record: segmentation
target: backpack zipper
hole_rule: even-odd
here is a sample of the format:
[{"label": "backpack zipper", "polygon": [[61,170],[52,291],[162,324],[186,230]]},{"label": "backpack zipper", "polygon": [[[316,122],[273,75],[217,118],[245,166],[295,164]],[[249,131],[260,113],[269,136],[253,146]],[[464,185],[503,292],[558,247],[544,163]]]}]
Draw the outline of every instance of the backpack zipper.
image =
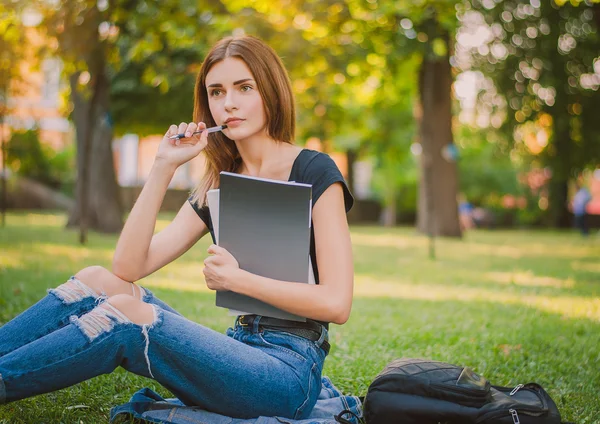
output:
[{"label": "backpack zipper", "polygon": [[509,413],[510,413],[514,424],[520,424],[519,416],[518,415],[517,411],[514,409],[509,409]]},{"label": "backpack zipper", "polygon": [[523,384],[519,384],[510,392],[509,396],[512,396],[517,393],[520,389],[524,387],[524,385]]},{"label": "backpack zipper", "polygon": [[[474,423],[478,424],[486,422],[491,419],[506,416],[506,410],[495,411],[489,412],[478,417],[476,422]],[[548,414],[548,410],[542,411],[537,410],[539,409],[523,408],[519,407],[518,409],[521,413],[528,416],[539,417],[543,416]],[[508,410],[515,424],[520,424],[520,419],[518,415],[517,409],[513,407]]]},{"label": "backpack zipper", "polygon": [[[519,422],[518,412],[527,416],[537,417],[541,417],[548,414],[548,411],[542,411],[529,409],[519,408],[518,409],[510,408],[508,411],[513,419],[513,423],[515,421],[515,417]],[[507,409],[502,410],[494,411],[482,415],[477,418],[476,424],[487,422],[487,420],[506,416]]]}]

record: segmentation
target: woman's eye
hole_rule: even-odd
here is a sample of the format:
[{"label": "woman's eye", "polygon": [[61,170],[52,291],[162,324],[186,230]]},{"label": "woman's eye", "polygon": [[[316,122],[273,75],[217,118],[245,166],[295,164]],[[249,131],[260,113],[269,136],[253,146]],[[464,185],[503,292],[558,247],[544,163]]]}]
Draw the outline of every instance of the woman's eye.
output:
[{"label": "woman's eye", "polygon": [[251,87],[253,86],[248,85],[245,85],[241,87],[241,90],[244,91],[248,91],[253,88]]},{"label": "woman's eye", "polygon": [[211,96],[218,96],[221,92],[221,90],[219,89],[215,89],[211,91]]}]

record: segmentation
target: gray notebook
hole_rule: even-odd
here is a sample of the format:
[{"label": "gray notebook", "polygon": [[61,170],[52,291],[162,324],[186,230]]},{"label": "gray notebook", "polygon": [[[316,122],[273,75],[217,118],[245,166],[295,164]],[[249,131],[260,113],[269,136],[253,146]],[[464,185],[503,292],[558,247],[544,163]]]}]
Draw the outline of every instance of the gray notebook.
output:
[{"label": "gray notebook", "polygon": [[[219,194],[219,245],[228,250],[238,261],[241,268],[251,273],[278,280],[305,283],[309,282],[308,268],[309,264],[311,207],[312,186],[305,184],[256,178],[221,171],[221,180]],[[259,300],[230,291],[218,291],[216,295],[216,306],[249,312],[254,314],[292,320],[305,321],[305,318],[286,312]]]}]

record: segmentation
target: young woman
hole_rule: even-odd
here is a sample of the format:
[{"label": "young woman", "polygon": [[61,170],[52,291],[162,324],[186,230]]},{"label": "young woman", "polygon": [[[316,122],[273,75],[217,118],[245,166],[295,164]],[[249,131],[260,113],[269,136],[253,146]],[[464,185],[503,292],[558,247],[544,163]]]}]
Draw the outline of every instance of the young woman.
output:
[{"label": "young woman", "polygon": [[[353,200],[336,165],[327,155],[294,146],[295,108],[289,77],[276,53],[256,37],[224,38],[208,53],[198,76],[195,91],[194,122],[171,126],[159,146],[150,176],[131,212],[118,241],[111,271],[98,266],[85,268],[0,329],[0,404],[70,386],[121,366],[134,373],[155,379],[187,405],[193,405],[224,415],[241,418],[281,416],[297,419],[307,418],[319,395],[322,366],[329,349],[327,323],[345,324],[350,314],[353,286],[352,250],[346,216]],[[205,202],[207,190],[219,186],[219,172],[223,170],[254,176],[313,184],[311,257],[317,285],[290,282],[286,284],[243,271],[229,251],[212,244],[203,269],[207,286],[213,290],[229,290],[248,295],[308,319],[305,324],[259,316],[240,316],[225,336],[185,318],[136,282],[176,259],[213,229]],[[167,228],[153,235],[158,211],[176,168],[205,151],[208,166],[203,181]],[[227,123],[224,133],[192,135],[195,130]],[[186,137],[176,142],[168,137],[183,133]]]}]

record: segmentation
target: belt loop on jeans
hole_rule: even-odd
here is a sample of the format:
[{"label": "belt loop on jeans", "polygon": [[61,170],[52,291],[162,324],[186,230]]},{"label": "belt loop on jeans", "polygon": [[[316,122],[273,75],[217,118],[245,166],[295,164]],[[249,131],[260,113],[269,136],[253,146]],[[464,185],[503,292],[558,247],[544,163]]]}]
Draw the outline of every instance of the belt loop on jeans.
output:
[{"label": "belt loop on jeans", "polygon": [[256,315],[252,321],[252,332],[254,333],[258,333],[259,331],[259,326],[262,316],[258,315]]},{"label": "belt loop on jeans", "polygon": [[318,346],[323,347],[323,344],[327,344],[328,346],[328,334],[327,330],[323,327],[319,338],[316,342]]}]

